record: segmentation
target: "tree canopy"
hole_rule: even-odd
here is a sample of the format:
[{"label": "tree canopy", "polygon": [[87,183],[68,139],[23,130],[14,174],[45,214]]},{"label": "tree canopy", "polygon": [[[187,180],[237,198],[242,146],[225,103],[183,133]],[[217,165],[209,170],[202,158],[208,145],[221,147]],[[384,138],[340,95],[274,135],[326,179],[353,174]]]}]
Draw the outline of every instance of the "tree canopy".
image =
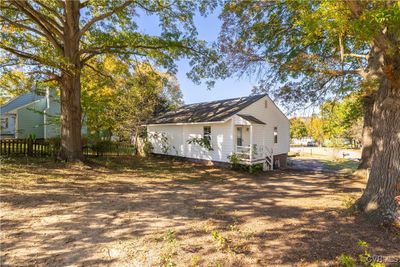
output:
[{"label": "tree canopy", "polygon": [[133,133],[149,118],[157,113],[175,108],[181,104],[182,93],[175,77],[168,73],[158,71],[152,66],[146,63],[136,64],[132,65],[121,60],[114,56],[104,56],[91,61],[91,65],[95,68],[88,68],[84,70],[82,77],[82,96],[83,116],[89,129],[93,131],[106,131],[126,138]]},{"label": "tree canopy", "polygon": [[[184,57],[189,57],[192,71],[187,74],[195,82],[209,78],[208,82],[212,85],[212,79],[227,72],[218,59],[218,54],[203,41],[197,39],[197,32],[193,22],[194,15],[198,12],[204,16],[217,5],[216,0],[189,1],[153,1],[149,0],[81,1],[37,0],[33,1],[5,0],[0,3],[0,22],[2,28],[0,46],[1,51],[0,66],[5,71],[18,68],[30,75],[35,75],[37,79],[55,80],[59,83],[61,104],[61,145],[60,158],[68,160],[81,160],[83,156],[81,134],[81,72],[90,65],[90,61],[103,54],[113,54],[124,60],[141,61],[149,61],[153,64],[162,67],[172,73],[176,71],[175,60]],[[161,33],[156,35],[145,33],[138,26],[139,14],[151,15],[158,18]]]},{"label": "tree canopy", "polygon": [[[377,75],[372,69],[370,61],[374,60],[374,56],[369,52],[375,48],[370,41],[385,27],[394,32],[399,32],[400,10],[399,4],[391,1],[249,1],[231,1],[225,5],[221,16],[224,22],[220,37],[221,49],[227,54],[227,62],[231,71],[243,74],[252,74],[257,73],[260,81],[256,91],[266,91],[276,98],[281,104],[289,108],[296,107],[303,107],[307,104],[321,104],[327,99],[334,97],[342,97],[362,86],[364,95],[376,90],[376,84],[371,78]],[[362,15],[354,14],[362,11]]]},{"label": "tree canopy", "polygon": [[[66,45],[65,34],[73,20],[68,16],[77,15],[78,30],[73,37],[79,42],[79,49],[74,56],[79,58],[83,67],[90,59],[105,53],[114,54],[126,59],[149,59],[171,71],[176,71],[174,60],[183,56],[190,56],[192,66],[208,60],[216,59],[217,55],[211,50],[207,48],[205,42],[196,38],[197,32],[193,22],[193,17],[196,12],[205,15],[216,6],[216,1],[211,0],[199,1],[132,1],[128,0],[108,1],[64,1],[53,0],[47,1],[38,0],[34,1],[1,1],[0,21],[2,29],[0,46],[2,55],[1,60],[1,67],[6,70],[18,66],[31,74],[49,76],[55,79],[60,79],[60,70],[72,71],[73,67],[66,58],[64,52]],[[138,23],[140,17],[139,13],[159,17],[161,35],[151,35],[140,31]],[[198,81],[205,73],[196,72],[194,67],[191,77]],[[72,9],[75,13],[68,14]]]},{"label": "tree canopy", "polygon": [[320,104],[332,98],[341,98],[351,92],[361,89],[361,93],[366,97],[374,96],[371,102],[370,128],[372,133],[371,148],[372,161],[371,170],[366,189],[356,206],[382,221],[400,221],[400,210],[394,198],[400,194],[399,188],[400,158],[400,122],[400,1],[332,1],[328,0],[306,1],[286,0],[288,1],[230,1],[226,3],[222,15],[223,27],[219,38],[221,49],[226,55],[226,61],[231,71],[242,74],[258,72],[260,84],[256,89],[267,92],[289,109],[295,106],[302,107],[312,104]]},{"label": "tree canopy", "polygon": [[344,138],[348,139],[352,141],[361,142],[361,137],[362,127],[360,127],[362,116],[362,103],[360,95],[357,93],[353,93],[343,98],[343,100],[333,101],[328,101],[322,104],[320,109],[321,117],[324,121],[324,123],[322,127],[327,139],[333,140],[334,144],[336,139]]},{"label": "tree canopy", "polygon": [[298,118],[293,118],[291,119],[290,120],[290,136],[292,139],[295,138],[302,138],[307,137],[307,130],[305,122],[302,119]]},{"label": "tree canopy", "polygon": [[1,105],[7,102],[11,98],[17,96],[33,89],[33,87],[37,85],[32,77],[28,77],[24,72],[16,70],[5,72],[0,73],[0,103]]}]

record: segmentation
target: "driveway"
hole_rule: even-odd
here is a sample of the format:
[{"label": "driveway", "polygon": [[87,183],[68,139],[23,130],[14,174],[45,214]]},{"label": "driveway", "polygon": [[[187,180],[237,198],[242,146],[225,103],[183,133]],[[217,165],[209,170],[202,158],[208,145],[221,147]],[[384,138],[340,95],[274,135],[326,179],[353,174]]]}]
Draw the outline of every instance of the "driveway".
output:
[{"label": "driveway", "polygon": [[357,168],[359,163],[358,159],[343,158],[339,158],[334,161],[331,157],[316,155],[309,155],[305,156],[288,157],[288,165],[289,169],[293,170],[302,171],[325,172],[340,174],[345,174],[349,175],[353,173]]},{"label": "driveway", "polygon": [[290,169],[304,171],[321,171],[331,172],[332,170],[330,169],[324,164],[322,159],[312,158],[303,158],[297,157],[295,158],[289,158],[288,160],[288,164],[290,168]]}]

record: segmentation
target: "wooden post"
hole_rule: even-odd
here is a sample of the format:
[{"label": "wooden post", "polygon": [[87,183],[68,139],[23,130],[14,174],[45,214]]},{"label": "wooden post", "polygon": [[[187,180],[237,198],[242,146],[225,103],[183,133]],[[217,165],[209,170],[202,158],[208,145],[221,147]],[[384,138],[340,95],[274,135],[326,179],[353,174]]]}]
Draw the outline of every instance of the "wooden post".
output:
[{"label": "wooden post", "polygon": [[250,164],[252,164],[253,154],[253,126],[254,125],[250,124],[250,133],[249,131],[250,137],[250,153],[249,158],[250,160]]},{"label": "wooden post", "polygon": [[237,152],[236,143],[235,133],[236,129],[235,128],[234,120],[232,117],[231,122],[231,135],[232,147],[232,151],[233,149],[232,153],[236,153]]},{"label": "wooden post", "polygon": [[33,142],[32,138],[28,138],[27,141],[26,145],[27,147],[27,155],[29,156],[33,156]]}]

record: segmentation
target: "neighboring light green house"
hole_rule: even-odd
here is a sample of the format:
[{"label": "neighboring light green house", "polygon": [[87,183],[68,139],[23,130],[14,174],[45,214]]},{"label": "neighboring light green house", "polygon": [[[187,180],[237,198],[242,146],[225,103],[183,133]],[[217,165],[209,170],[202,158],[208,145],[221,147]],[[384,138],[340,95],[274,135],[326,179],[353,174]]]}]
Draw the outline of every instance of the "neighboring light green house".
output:
[{"label": "neighboring light green house", "polygon": [[60,106],[59,97],[54,94],[47,91],[43,96],[32,92],[16,97],[0,107],[1,129],[1,137],[18,138],[27,138],[30,136],[40,139],[45,139],[60,136],[60,126],[59,122],[60,114]]}]

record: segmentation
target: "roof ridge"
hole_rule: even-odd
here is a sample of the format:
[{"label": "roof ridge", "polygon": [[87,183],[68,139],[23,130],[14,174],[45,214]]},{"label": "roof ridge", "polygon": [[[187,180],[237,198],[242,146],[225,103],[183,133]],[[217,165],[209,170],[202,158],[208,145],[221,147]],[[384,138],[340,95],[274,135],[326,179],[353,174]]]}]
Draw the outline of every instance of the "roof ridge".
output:
[{"label": "roof ridge", "polygon": [[39,96],[41,96],[37,94],[34,92],[30,91],[23,94],[19,95],[18,95],[14,97],[2,105],[0,107],[3,107],[14,102],[20,98],[30,94],[30,95]]},{"label": "roof ridge", "polygon": [[266,94],[259,94],[257,95],[251,95],[246,97],[242,97],[206,102],[195,103],[182,106],[174,110],[163,112],[154,118],[149,120],[147,124],[184,123],[203,122],[222,121],[236,114],[248,106],[268,95]]},{"label": "roof ridge", "polygon": [[27,93],[20,95],[16,96],[8,101],[2,105],[1,104],[0,108],[3,108],[8,105],[11,104],[16,101],[23,96],[24,96],[30,93],[29,91],[28,93]]},{"label": "roof ridge", "polygon": [[255,97],[259,96],[260,97],[268,95],[265,93],[263,94],[259,94],[244,96],[232,98],[227,99],[223,99],[210,101],[198,102],[189,104],[185,104],[177,109],[193,105],[204,104],[216,103],[217,102],[230,101],[238,99],[242,99],[246,98]]},{"label": "roof ridge", "polygon": [[10,100],[6,103],[5,104],[0,106],[0,109],[1,113],[6,113],[12,110],[17,109],[25,105],[44,98],[44,96],[39,95],[34,92],[30,91],[23,94],[17,96]]}]

